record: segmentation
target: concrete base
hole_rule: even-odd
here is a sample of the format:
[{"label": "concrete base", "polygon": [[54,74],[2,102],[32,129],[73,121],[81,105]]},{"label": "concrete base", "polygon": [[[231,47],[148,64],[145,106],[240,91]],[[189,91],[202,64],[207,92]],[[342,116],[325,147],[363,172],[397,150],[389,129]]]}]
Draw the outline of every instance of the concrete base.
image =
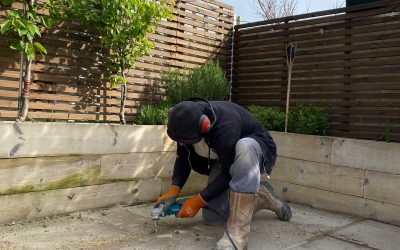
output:
[{"label": "concrete base", "polygon": [[[192,219],[178,219],[171,217],[161,219],[159,233],[155,233],[154,224],[150,217],[152,206],[150,204],[135,206],[117,206],[107,209],[92,211],[78,212],[64,216],[49,217],[22,224],[9,224],[0,227],[0,249],[211,249],[223,233],[224,227],[208,227],[203,224],[200,214]],[[249,249],[342,249],[397,249],[400,244],[400,227],[390,225],[346,215],[322,211],[299,205],[292,205],[293,213],[293,218],[291,222],[278,221],[273,213],[266,211],[259,212],[253,220],[249,242]]]}]

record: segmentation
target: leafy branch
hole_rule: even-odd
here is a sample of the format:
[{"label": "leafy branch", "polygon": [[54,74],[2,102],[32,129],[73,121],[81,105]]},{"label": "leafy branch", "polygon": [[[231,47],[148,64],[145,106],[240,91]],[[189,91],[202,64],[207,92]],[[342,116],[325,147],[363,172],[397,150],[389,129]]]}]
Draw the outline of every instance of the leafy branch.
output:
[{"label": "leafy branch", "polygon": [[[14,42],[10,45],[10,48],[25,53],[30,61],[34,60],[36,53],[39,53],[43,55],[47,54],[47,51],[41,43],[33,41],[38,37],[42,36],[39,26],[50,28],[53,22],[52,19],[46,16],[38,15],[38,11],[36,8],[32,8],[26,11],[17,9],[8,10],[5,18],[0,24],[0,32],[3,34],[11,34],[18,35],[20,39]],[[3,1],[3,5],[9,6],[11,3],[11,1]]]},{"label": "leafy branch", "polygon": [[0,22],[0,33],[13,35],[18,37],[18,39],[10,44],[10,48],[18,51],[26,55],[26,59],[23,91],[22,100],[22,108],[19,112],[17,120],[21,122],[25,121],[28,113],[29,105],[29,98],[31,79],[31,74],[32,62],[35,58],[37,53],[40,53],[43,57],[47,52],[46,48],[40,43],[34,40],[38,37],[42,37],[41,27],[50,28],[54,22],[50,17],[38,14],[39,10],[43,8],[42,4],[35,5],[35,0],[23,1],[3,0],[0,4],[6,7],[11,7],[13,2],[21,2],[28,5],[28,10],[15,9],[11,9],[6,12],[6,15],[4,20]]}]

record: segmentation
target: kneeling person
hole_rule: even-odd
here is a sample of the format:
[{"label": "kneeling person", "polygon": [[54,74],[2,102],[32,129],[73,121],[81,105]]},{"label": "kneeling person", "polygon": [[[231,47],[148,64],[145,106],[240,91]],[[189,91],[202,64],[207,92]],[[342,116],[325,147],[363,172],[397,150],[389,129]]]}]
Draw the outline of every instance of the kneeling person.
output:
[{"label": "kneeling person", "polygon": [[226,229],[224,235],[217,243],[217,249],[246,249],[247,241],[252,215],[263,209],[273,210],[279,219],[288,221],[291,217],[291,210],[287,203],[278,197],[267,182],[260,183],[261,174],[270,174],[276,160],[276,146],[270,134],[253,118],[249,112],[240,106],[231,102],[221,101],[213,101],[209,102],[200,98],[191,98],[174,106],[169,114],[167,133],[171,139],[177,142],[177,154],[173,172],[172,183],[167,193],[158,198],[157,203],[173,204],[186,182],[192,169],[197,172],[209,176],[208,183],[204,190],[199,194],[185,201],[176,217],[183,218],[194,217],[202,207],[204,222],[209,225],[217,225],[226,224]]}]

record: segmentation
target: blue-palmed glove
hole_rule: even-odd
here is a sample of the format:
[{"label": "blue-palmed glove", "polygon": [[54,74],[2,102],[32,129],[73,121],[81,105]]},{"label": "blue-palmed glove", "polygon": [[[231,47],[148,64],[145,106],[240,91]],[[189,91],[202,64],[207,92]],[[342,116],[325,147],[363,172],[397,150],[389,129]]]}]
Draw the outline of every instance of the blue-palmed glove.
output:
[{"label": "blue-palmed glove", "polygon": [[167,210],[172,204],[176,203],[176,200],[179,195],[181,190],[180,189],[179,187],[172,185],[171,185],[166,193],[158,198],[156,203],[154,207],[157,207],[160,203],[164,204],[164,209],[162,210]]}]

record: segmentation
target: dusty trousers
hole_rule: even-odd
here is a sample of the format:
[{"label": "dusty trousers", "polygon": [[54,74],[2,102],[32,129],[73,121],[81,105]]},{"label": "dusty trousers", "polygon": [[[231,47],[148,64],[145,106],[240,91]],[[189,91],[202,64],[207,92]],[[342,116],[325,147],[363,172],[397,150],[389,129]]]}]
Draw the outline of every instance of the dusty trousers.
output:
[{"label": "dusty trousers", "polygon": [[[258,192],[260,187],[260,180],[261,174],[265,173],[263,166],[263,155],[262,150],[257,141],[251,138],[243,138],[237,142],[235,149],[235,158],[234,162],[231,166],[230,171],[232,178],[229,184],[229,188],[222,193],[222,194],[208,202],[208,203],[202,210],[203,219],[206,225],[224,225],[229,217],[229,189],[234,192],[241,193],[254,194]],[[218,161],[212,166],[208,180],[208,183],[212,181],[219,173],[221,171],[219,162]]]}]

